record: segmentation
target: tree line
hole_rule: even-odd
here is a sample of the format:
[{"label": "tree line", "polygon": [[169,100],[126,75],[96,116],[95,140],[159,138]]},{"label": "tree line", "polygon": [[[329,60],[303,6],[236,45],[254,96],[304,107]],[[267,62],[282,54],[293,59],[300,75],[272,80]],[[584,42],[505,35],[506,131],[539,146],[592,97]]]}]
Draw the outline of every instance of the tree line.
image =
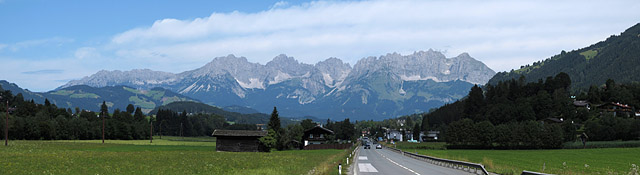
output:
[{"label": "tree line", "polygon": [[[229,124],[224,117],[213,114],[193,114],[189,115],[185,112],[179,113],[169,110],[160,110],[155,117],[146,116],[139,107],[129,104],[124,111],[116,109],[109,113],[109,105],[103,101],[99,112],[75,108],[75,111],[69,108],[60,108],[45,99],[43,104],[37,104],[34,100],[26,101],[21,93],[14,96],[11,92],[0,89],[0,119],[0,130],[4,131],[6,112],[9,112],[9,139],[16,140],[90,140],[102,138],[103,118],[104,120],[104,139],[132,140],[141,139],[149,139],[152,125],[154,135],[195,136],[210,136],[215,129],[250,130],[257,130],[256,126],[252,124]],[[7,100],[9,105],[7,109]]]},{"label": "tree line", "polygon": [[187,137],[198,136],[211,136],[211,135],[215,129],[245,130],[257,130],[257,126],[254,124],[231,124],[222,116],[214,114],[198,113],[195,114],[191,113],[187,113],[185,109],[181,113],[166,109],[159,109],[153,121],[155,135],[189,136]]},{"label": "tree line", "polygon": [[[2,130],[4,130],[5,124],[6,111],[10,112],[9,119],[9,138],[15,140],[68,140],[79,139],[84,140],[101,139],[102,135],[103,117],[104,119],[104,135],[106,139],[119,139],[123,140],[140,139],[148,139],[150,134],[149,132],[150,124],[147,118],[142,112],[140,108],[135,108],[130,104],[124,112],[116,108],[112,114],[87,111],[76,108],[75,112],[69,108],[58,108],[55,104],[51,104],[48,99],[45,99],[44,104],[37,104],[33,100],[25,101],[21,93],[14,96],[10,91],[2,91],[1,97],[3,102],[0,108],[2,119],[0,122]],[[103,111],[108,108],[103,102]],[[9,104],[9,108],[7,110],[7,100]]]},{"label": "tree line", "polygon": [[[279,113],[276,107],[274,108],[267,126],[268,131],[266,136],[259,139],[262,145],[268,150],[275,149],[279,150],[298,149],[302,149],[305,137],[304,132],[319,125],[310,119],[305,119],[298,123],[289,124],[285,127],[281,127],[282,122],[280,120]],[[332,122],[329,118],[323,127],[327,129],[332,130],[335,134],[325,136],[330,143],[336,143],[342,141],[355,141],[357,133],[354,125],[347,117],[347,120]]]}]

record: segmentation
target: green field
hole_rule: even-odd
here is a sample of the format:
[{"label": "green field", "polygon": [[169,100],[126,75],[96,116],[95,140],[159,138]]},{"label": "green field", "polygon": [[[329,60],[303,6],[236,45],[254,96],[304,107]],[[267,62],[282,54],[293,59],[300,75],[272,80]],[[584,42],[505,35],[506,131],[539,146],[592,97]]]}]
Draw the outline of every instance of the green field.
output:
[{"label": "green field", "polygon": [[254,153],[216,152],[213,140],[209,138],[186,138],[183,142],[180,137],[165,137],[161,140],[155,138],[152,144],[147,140],[126,141],[122,140],[106,140],[105,144],[101,144],[101,140],[75,141],[11,141],[8,147],[0,146],[0,174],[307,174],[311,171],[321,174],[331,171],[336,158],[348,151],[342,150],[311,150],[276,151],[269,153]]},{"label": "green field", "polygon": [[[640,148],[608,148],[586,149],[567,149],[545,150],[453,150],[431,149],[417,149],[411,148],[420,145],[437,144],[433,147],[439,147],[443,143],[399,143],[397,147],[410,152],[418,152],[419,154],[478,163],[484,164],[488,171],[503,174],[519,174],[524,170],[558,174],[628,174],[632,171],[633,165],[640,165],[640,160],[637,155],[640,155]],[[638,171],[636,166],[636,172]]]}]

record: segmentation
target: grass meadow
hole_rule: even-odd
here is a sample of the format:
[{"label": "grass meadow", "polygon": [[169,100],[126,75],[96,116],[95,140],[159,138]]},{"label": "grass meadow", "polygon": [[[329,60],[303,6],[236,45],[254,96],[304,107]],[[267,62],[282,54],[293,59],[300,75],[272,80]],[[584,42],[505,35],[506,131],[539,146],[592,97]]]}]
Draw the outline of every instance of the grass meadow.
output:
[{"label": "grass meadow", "polygon": [[[604,148],[582,149],[565,149],[543,150],[477,150],[443,149],[443,143],[399,143],[396,147],[405,151],[443,158],[479,163],[483,164],[488,171],[503,174],[519,174],[524,170],[556,174],[634,174],[639,172],[637,165],[640,165],[640,147],[628,148]],[[418,149],[418,147],[430,147],[434,149]],[[600,145],[605,143],[597,143]],[[424,146],[430,144],[432,146]]]},{"label": "grass meadow", "polygon": [[106,140],[105,144],[101,144],[101,140],[73,141],[10,141],[9,146],[0,146],[0,174],[325,174],[334,170],[333,165],[346,150],[306,150],[276,151],[268,153],[240,152],[215,152],[215,141],[210,138],[193,138],[167,137],[163,136],[163,139],[154,139],[152,144],[147,140]]}]

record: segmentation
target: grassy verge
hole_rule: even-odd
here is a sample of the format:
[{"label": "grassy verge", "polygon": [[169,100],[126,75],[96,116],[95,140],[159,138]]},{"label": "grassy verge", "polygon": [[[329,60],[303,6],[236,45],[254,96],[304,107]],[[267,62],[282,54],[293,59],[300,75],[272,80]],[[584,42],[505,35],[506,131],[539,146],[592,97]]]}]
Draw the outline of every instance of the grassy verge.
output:
[{"label": "grassy verge", "polygon": [[640,148],[606,148],[602,149],[569,149],[547,150],[417,150],[419,154],[478,163],[483,164],[489,171],[501,174],[519,174],[525,170],[556,174],[626,174],[630,172],[633,164],[640,165],[640,159],[635,155],[640,155]]},{"label": "grassy verge", "polygon": [[311,171],[307,174],[338,174],[338,165],[341,164],[343,165],[342,170],[342,174],[347,174],[348,169],[349,167],[353,161],[349,159],[349,162],[346,162],[346,159],[352,152],[355,149],[359,142],[352,147],[353,148],[341,150],[333,149],[331,150],[338,151],[338,153],[331,156],[327,157],[327,160],[321,163],[317,166]]},{"label": "grassy verge", "polygon": [[[636,140],[632,141],[591,141],[587,142],[585,147],[588,148],[627,148],[640,147],[640,140]],[[583,147],[582,142],[568,142],[563,145],[564,150],[565,149],[583,149]]]},{"label": "grassy verge", "polygon": [[152,144],[147,140],[106,140],[104,144],[100,144],[101,140],[79,141],[11,141],[9,147],[0,147],[0,174],[306,174],[320,164],[326,164],[331,157],[338,157],[343,154],[345,150],[309,150],[277,151],[269,153],[255,153],[215,152],[215,142],[207,141],[173,141],[163,136],[163,140],[155,139]]},{"label": "grassy verge", "polygon": [[[638,172],[638,167],[633,165],[640,165],[640,161],[637,157],[640,153],[640,147],[634,146],[640,143],[640,141],[615,141],[613,142],[587,142],[587,147],[595,149],[567,149],[545,150],[474,150],[446,149],[446,144],[435,142],[413,143],[402,142],[396,143],[395,147],[404,151],[412,152],[416,152],[420,154],[443,158],[484,164],[488,171],[503,174],[519,174],[525,170],[556,174],[632,174]],[[565,148],[573,148],[578,146],[576,143],[566,143]],[[393,147],[390,143],[385,145]],[[579,143],[579,147],[582,148],[582,144]]]}]

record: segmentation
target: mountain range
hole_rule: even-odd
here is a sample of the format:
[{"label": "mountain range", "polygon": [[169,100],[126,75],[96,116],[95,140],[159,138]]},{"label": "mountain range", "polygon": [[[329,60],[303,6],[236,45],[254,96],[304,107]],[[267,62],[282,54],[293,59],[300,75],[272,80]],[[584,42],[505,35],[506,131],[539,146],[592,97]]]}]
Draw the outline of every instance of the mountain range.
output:
[{"label": "mountain range", "polygon": [[214,106],[238,106],[252,108],[264,113],[270,113],[273,107],[277,106],[281,115],[294,117],[309,116],[336,119],[350,118],[358,120],[381,119],[425,111],[459,99],[468,93],[468,89],[475,84],[484,84],[496,73],[479,61],[464,53],[452,58],[447,58],[440,52],[429,50],[406,55],[392,53],[377,57],[369,57],[359,60],[353,67],[337,58],[329,58],[312,65],[299,62],[292,57],[278,55],[265,65],[250,62],[244,57],[238,57],[231,55],[216,58],[200,68],[176,74],[146,69],[139,69],[128,71],[100,71],[93,75],[69,82],[58,88],[58,90],[79,85],[85,85],[95,87],[124,86],[140,89],[164,88]]},{"label": "mountain range", "polygon": [[572,89],[575,91],[586,91],[591,85],[600,86],[609,79],[622,83],[629,82],[640,82],[640,76],[637,76],[640,71],[640,24],[636,24],[623,32],[619,35],[613,35],[603,41],[591,45],[587,47],[567,52],[563,51],[559,54],[544,60],[536,62],[532,64],[523,66],[519,69],[508,72],[501,72],[495,75],[489,82],[494,85],[500,81],[512,79],[517,79],[521,76],[524,76],[528,82],[533,82],[564,72],[570,76]]}]

